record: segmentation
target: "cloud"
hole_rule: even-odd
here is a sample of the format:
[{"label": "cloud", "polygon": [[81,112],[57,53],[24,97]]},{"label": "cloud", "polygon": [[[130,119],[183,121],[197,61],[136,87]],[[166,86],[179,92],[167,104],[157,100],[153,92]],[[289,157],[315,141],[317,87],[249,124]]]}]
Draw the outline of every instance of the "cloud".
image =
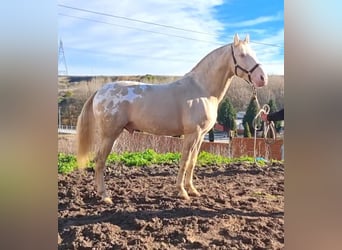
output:
[{"label": "cloud", "polygon": [[228,22],[227,27],[248,27],[257,25],[269,22],[271,22],[283,20],[283,13],[279,12],[275,15],[271,16],[261,16],[254,19],[248,20],[233,23],[229,23]]},{"label": "cloud", "polygon": [[[143,74],[148,72],[155,74],[183,74],[187,72],[205,55],[219,45],[212,43],[219,43],[219,31],[223,30],[223,25],[215,19],[212,9],[223,1],[199,1],[194,0],[186,1],[158,1],[148,0],[146,1],[118,1],[114,2],[108,1],[98,1],[90,3],[81,1],[61,1],[60,4],[77,7],[129,18],[136,19],[202,32],[198,33],[174,29],[116,18],[112,18],[85,12],[77,11],[66,8],[59,7],[59,13],[105,22],[109,24],[93,22],[71,17],[60,16],[59,29],[65,48],[66,56],[76,54],[74,49],[83,50],[83,55],[78,51],[77,55],[80,60],[74,60],[81,64],[83,60],[88,62],[84,67],[103,74]],[[80,74],[81,65],[77,67],[70,67],[70,73]],[[142,31],[142,29],[152,31],[148,32]],[[207,43],[195,40],[209,41]],[[100,56],[103,62],[99,61]],[[164,34],[151,33],[158,32]],[[179,37],[189,37],[185,39]]]},{"label": "cloud", "polygon": [[[268,32],[263,35],[261,39],[260,38],[256,40],[251,39],[251,47],[255,50],[260,61],[264,66],[266,70],[269,74],[277,74],[284,75],[284,49],[283,45],[284,37],[284,29],[282,28],[273,33]],[[279,45],[279,47],[273,46],[266,46],[263,44]]]},{"label": "cloud", "polygon": [[[151,22],[166,25],[163,27],[155,25],[131,21],[82,11],[78,11],[67,8],[58,7],[58,12],[70,17],[59,15],[59,36],[63,41],[66,59],[68,66],[69,74],[80,75],[94,74],[113,75],[138,74],[182,75],[188,72],[208,53],[222,44],[231,42],[234,33],[226,34],[227,39],[222,39],[222,34],[225,30],[225,25],[218,20],[215,15],[215,7],[220,5],[224,2],[220,0],[199,1],[195,0],[173,0],[157,1],[153,0],[137,1],[107,1],[103,0],[93,1],[68,1],[59,1],[60,4],[108,14]],[[165,26],[170,26],[179,27],[186,30],[173,29]],[[259,33],[263,31],[259,28]],[[198,31],[191,32],[187,30]]]}]

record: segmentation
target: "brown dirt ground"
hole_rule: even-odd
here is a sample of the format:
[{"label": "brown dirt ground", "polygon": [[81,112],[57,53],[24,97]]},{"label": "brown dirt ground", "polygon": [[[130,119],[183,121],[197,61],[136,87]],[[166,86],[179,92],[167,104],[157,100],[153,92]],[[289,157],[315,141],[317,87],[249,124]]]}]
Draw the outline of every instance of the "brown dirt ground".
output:
[{"label": "brown dirt ground", "polygon": [[116,165],[108,166],[106,170],[105,181],[114,203],[110,205],[105,204],[96,196],[94,186],[94,173],[91,169],[83,172],[77,171],[66,175],[58,174],[58,249],[65,249],[282,249],[284,245],[284,165],[274,163],[264,167],[242,164],[232,164],[220,167],[216,166],[196,167],[194,184],[203,195],[187,201],[181,200],[176,197],[175,185],[178,167],[174,165],[139,167],[129,167]]}]

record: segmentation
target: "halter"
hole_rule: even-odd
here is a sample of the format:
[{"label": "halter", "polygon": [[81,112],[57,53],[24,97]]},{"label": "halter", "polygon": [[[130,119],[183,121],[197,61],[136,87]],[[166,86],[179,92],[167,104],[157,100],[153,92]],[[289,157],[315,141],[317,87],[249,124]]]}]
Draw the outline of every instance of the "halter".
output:
[{"label": "halter", "polygon": [[249,71],[245,69],[239,65],[238,66],[237,61],[234,54],[233,45],[231,45],[232,54],[235,68],[235,75],[237,75],[237,70],[238,68],[244,72],[247,73],[249,81],[250,82],[246,81],[250,84],[252,84],[251,75],[255,69],[259,66],[261,65],[257,63],[254,67],[250,70]]}]

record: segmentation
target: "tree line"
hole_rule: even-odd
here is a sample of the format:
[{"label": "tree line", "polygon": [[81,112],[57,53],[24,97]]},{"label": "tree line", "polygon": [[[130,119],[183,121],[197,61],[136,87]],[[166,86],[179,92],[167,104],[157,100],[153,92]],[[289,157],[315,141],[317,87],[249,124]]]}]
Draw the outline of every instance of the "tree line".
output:
[{"label": "tree line", "polygon": [[[220,104],[218,109],[217,120],[218,123],[223,126],[225,132],[231,137],[237,136],[237,126],[236,122],[237,116],[237,112],[229,98],[225,97],[223,101]],[[258,114],[259,110],[258,103],[253,95],[249,103],[242,121],[243,126],[244,130],[243,137],[251,137],[254,135],[255,129],[253,125],[253,121],[256,115]],[[278,108],[274,99],[270,99],[267,104],[269,105],[270,109],[270,113],[278,111]],[[209,131],[209,140],[214,142],[214,128]],[[277,121],[275,124],[275,128],[278,133],[281,127],[281,121]],[[262,124],[258,124],[261,128],[262,130]]]}]

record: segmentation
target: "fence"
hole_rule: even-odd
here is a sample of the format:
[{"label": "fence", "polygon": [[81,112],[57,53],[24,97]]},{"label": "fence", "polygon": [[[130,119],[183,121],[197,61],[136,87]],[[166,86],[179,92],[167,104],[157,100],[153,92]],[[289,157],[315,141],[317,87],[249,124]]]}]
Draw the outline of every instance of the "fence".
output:
[{"label": "fence", "polygon": [[[136,132],[130,135],[127,131],[124,131],[116,141],[113,147],[112,152],[122,153],[128,151],[143,151],[150,148],[159,153],[174,152],[181,152],[183,139],[182,138],[166,136],[157,136],[149,134]],[[201,151],[206,151],[215,154],[229,157],[254,156],[254,138],[234,138],[229,142],[212,142],[204,141],[201,147]],[[267,144],[263,138],[257,138],[256,145],[256,156],[265,158],[266,159],[270,159],[281,160],[281,147],[283,143],[283,139],[277,139],[273,144]],[[66,135],[64,136],[60,136],[58,143],[59,143],[58,147],[59,152],[70,153],[75,153],[76,149],[75,144],[75,135]]]},{"label": "fence", "polygon": [[58,125],[58,133],[63,134],[76,134],[76,128],[75,126],[63,125]]}]

